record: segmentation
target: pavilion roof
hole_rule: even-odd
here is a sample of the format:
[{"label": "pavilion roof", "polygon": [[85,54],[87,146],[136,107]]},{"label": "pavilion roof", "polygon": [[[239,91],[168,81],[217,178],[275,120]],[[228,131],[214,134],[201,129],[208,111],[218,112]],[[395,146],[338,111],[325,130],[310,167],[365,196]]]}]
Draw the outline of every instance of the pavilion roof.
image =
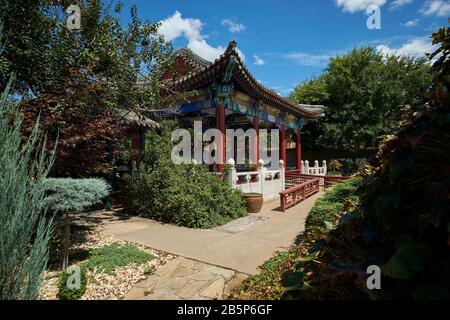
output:
[{"label": "pavilion roof", "polygon": [[149,129],[155,128],[159,128],[161,126],[157,122],[143,115],[138,114],[131,110],[123,110],[119,112],[120,120],[119,118],[119,123],[127,127],[139,127]]},{"label": "pavilion roof", "polygon": [[238,87],[249,95],[277,108],[307,119],[322,117],[326,107],[322,105],[317,105],[297,104],[281,96],[269,89],[265,87],[255,79],[243,62],[236,48],[237,43],[233,40],[229,44],[226,50],[219,58],[212,62],[207,61],[196,54],[189,49],[184,48],[176,50],[175,55],[180,58],[191,67],[190,71],[176,80],[172,85],[172,89],[177,90],[197,90],[222,79],[230,58],[235,58],[236,64],[233,70],[232,78]]}]

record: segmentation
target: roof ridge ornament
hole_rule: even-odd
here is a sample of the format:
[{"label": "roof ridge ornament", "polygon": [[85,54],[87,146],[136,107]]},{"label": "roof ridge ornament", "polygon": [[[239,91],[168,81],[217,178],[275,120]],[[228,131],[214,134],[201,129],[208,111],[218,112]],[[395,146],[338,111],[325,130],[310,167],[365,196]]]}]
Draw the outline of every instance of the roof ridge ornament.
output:
[{"label": "roof ridge ornament", "polygon": [[230,41],[226,50],[225,49],[225,53],[229,53],[234,50],[235,50],[235,49],[237,45],[237,41],[233,39],[233,40]]}]

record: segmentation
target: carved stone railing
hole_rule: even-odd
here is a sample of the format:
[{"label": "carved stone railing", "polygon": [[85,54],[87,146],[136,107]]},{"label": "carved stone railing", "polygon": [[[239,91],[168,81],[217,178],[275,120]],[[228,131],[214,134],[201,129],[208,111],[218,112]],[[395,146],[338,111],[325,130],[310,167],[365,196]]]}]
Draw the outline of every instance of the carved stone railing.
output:
[{"label": "carved stone railing", "polygon": [[280,197],[280,206],[283,213],[287,209],[306,199],[307,198],[316,193],[320,190],[320,178],[305,178],[306,181],[302,183],[289,188],[279,193]]},{"label": "carved stone railing", "polygon": [[311,167],[308,160],[304,161],[302,159],[301,164],[302,168],[302,172],[303,174],[316,175],[325,176],[327,173],[327,165],[325,159],[322,163],[322,166],[319,166],[319,163],[316,159],[314,162],[314,166]]},{"label": "carved stone railing", "polygon": [[258,161],[258,166],[257,171],[241,172],[236,171],[235,163],[233,159],[229,159],[227,163],[229,184],[235,189],[238,189],[245,193],[259,193],[263,194],[265,200],[277,197],[279,193],[285,189],[285,175],[284,162],[280,160],[278,170],[267,170],[264,166],[264,162],[262,159]]}]

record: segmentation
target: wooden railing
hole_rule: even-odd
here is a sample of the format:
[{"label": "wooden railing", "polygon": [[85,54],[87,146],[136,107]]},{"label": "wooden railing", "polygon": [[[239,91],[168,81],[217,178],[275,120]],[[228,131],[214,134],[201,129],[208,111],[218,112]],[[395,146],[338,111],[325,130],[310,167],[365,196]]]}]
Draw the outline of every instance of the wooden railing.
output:
[{"label": "wooden railing", "polygon": [[327,188],[333,185],[338,182],[341,182],[350,178],[345,176],[327,176],[317,175],[301,174],[301,172],[298,168],[293,170],[288,170],[285,174],[286,178],[285,183],[287,187],[290,187],[303,182],[309,179],[320,178],[320,185]]},{"label": "wooden railing", "polygon": [[283,212],[288,208],[293,206],[309,197],[315,193],[319,192],[320,188],[320,178],[307,179],[306,181],[302,183],[289,188],[284,191],[279,193],[280,197],[280,205]]}]

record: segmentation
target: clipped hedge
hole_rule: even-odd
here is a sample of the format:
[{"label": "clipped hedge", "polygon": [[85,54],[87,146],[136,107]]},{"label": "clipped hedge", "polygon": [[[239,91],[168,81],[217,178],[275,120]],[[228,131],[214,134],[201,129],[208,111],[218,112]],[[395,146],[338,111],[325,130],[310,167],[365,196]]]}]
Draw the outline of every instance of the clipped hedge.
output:
[{"label": "clipped hedge", "polygon": [[361,178],[356,176],[334,186],[326,191],[324,196],[317,200],[314,206],[309,213],[305,222],[305,229],[308,230],[314,227],[326,227],[326,224],[334,220],[338,215],[342,214],[344,207],[344,202],[349,201],[356,205],[358,202],[358,196],[356,195],[356,191],[361,182]]}]

